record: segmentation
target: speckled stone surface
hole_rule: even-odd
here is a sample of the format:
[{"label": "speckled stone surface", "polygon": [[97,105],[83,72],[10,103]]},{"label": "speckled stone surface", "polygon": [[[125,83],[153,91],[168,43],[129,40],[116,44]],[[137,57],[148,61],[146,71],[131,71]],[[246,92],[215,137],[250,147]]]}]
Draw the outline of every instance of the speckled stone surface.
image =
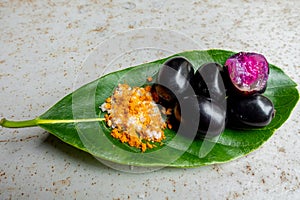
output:
[{"label": "speckled stone surface", "polygon": [[[4,117],[15,120],[31,119],[41,114],[76,87],[101,74],[104,69],[85,69],[84,78],[76,78],[79,68],[97,45],[116,34],[132,30],[153,27],[180,32],[200,44],[203,49],[218,48],[236,51],[252,51],[264,54],[269,62],[281,67],[294,81],[300,84],[300,31],[300,1],[241,1],[237,0],[209,1],[186,1],[180,4],[175,1],[125,1],[121,0],[101,1],[94,0],[86,1],[45,1],[29,0],[19,1],[0,1],[0,118]],[[0,199],[296,199],[300,197],[300,129],[299,125],[300,111],[299,103],[285,124],[258,150],[240,159],[224,164],[188,169],[164,168],[158,171],[140,174],[128,173],[112,169],[101,163],[91,156],[63,143],[53,136],[39,128],[13,129],[0,128]],[[129,63],[143,62],[156,58],[154,54],[145,59],[133,60]],[[158,55],[167,55],[168,51]]]}]

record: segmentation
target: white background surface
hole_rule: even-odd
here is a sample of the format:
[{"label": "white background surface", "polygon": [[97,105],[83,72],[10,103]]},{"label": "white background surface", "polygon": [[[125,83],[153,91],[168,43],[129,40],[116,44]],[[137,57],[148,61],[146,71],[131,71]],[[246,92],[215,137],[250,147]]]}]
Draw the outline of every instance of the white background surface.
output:
[{"label": "white background surface", "polygon": [[[218,48],[236,51],[248,51],[259,52],[265,55],[269,62],[281,67],[294,81],[300,84],[300,67],[299,63],[300,47],[300,2],[296,0],[287,2],[271,1],[264,3],[260,1],[186,1],[180,4],[173,1],[135,1],[129,2],[120,0],[104,1],[38,1],[34,0],[20,1],[0,1],[0,118],[4,117],[15,120],[31,119],[40,115],[60,99],[73,90],[78,69],[96,46],[115,34],[135,29],[154,27],[180,32],[193,39],[205,49]],[[300,130],[299,125],[300,111],[299,103],[287,122],[258,150],[243,158],[224,164],[191,169],[182,169],[166,168],[151,173],[139,174],[125,173],[106,167],[91,156],[63,143],[40,128],[12,129],[0,128],[0,199],[296,199],[300,197],[300,152]],[[100,75],[104,69],[93,69],[83,74],[87,79]],[[154,58],[150,56],[145,60]]]}]

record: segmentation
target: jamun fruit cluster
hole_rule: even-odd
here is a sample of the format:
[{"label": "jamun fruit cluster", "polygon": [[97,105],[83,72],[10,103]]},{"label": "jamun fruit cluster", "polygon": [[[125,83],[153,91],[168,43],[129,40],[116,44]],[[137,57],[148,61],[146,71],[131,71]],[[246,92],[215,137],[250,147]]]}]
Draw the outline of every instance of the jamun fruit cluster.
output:
[{"label": "jamun fruit cluster", "polygon": [[[269,66],[267,61],[263,55],[255,53],[241,52],[229,57],[223,66],[218,63],[207,63],[200,66],[195,73],[194,66],[184,57],[174,57],[166,61],[159,70],[156,81],[154,85],[154,91],[159,98],[159,103],[166,107],[173,109],[172,118],[175,124],[187,127],[197,126],[197,132],[203,136],[213,137],[222,133],[226,127],[236,127],[245,126],[262,127],[268,125],[271,121],[275,113],[274,106],[271,100],[261,94],[266,90],[269,73]],[[183,112],[188,113],[183,115]]]}]

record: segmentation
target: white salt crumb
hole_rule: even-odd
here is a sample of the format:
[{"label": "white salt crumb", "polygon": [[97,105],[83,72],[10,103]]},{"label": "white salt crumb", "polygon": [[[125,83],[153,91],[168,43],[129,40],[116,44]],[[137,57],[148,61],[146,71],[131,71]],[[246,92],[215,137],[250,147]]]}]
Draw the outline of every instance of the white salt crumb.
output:
[{"label": "white salt crumb", "polygon": [[100,108],[102,112],[106,112],[107,111],[106,107],[106,103],[103,103],[100,107]]}]

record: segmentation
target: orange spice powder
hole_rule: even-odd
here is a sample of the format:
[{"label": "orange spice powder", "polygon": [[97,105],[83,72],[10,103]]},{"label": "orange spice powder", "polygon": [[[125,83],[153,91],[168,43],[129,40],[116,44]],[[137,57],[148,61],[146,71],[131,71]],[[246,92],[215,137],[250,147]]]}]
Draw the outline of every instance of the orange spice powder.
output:
[{"label": "orange spice powder", "polygon": [[154,142],[161,142],[165,138],[163,130],[167,127],[159,108],[152,97],[151,90],[151,86],[141,87],[131,87],[126,84],[119,84],[111,97],[107,98],[105,102],[101,106],[102,111],[106,111],[105,119],[108,126],[112,127],[111,136],[118,139],[123,143],[127,143],[128,145],[140,148],[143,153],[148,148],[150,149],[155,147]]}]

